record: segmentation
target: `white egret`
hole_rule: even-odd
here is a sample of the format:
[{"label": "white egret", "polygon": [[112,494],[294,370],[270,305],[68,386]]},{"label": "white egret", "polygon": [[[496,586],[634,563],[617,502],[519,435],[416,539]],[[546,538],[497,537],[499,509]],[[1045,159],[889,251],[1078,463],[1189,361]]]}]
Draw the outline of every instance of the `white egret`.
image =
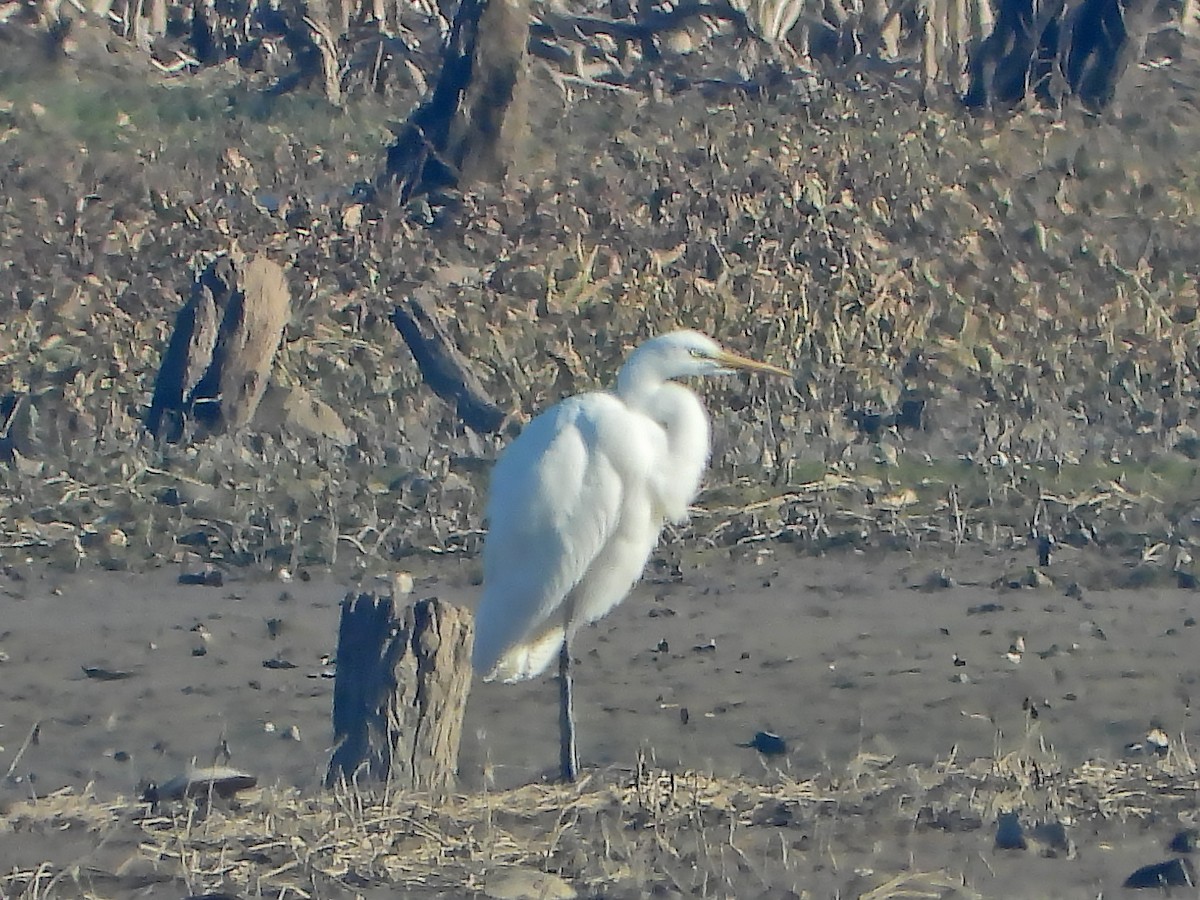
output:
[{"label": "white egret", "polygon": [[541,674],[558,654],[560,671],[561,774],[571,782],[577,776],[569,645],[579,628],[604,616],[626,596],[641,575],[665,523],[685,521],[710,456],[710,424],[700,398],[671,378],[727,374],[740,370],[790,377],[789,371],[724,351],[713,339],[694,331],[679,331],[654,338],[640,345],[623,364],[613,392],[594,392],[568,398],[533,419],[502,454],[493,471],[486,514],[489,524],[483,555],[483,595],[477,610],[473,665],[488,680],[521,681]]}]

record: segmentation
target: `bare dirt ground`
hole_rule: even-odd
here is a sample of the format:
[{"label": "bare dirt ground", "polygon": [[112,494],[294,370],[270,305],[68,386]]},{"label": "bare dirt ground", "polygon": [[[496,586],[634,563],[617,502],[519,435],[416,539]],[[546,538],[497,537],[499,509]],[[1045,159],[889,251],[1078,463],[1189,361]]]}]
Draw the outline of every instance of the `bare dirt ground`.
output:
[{"label": "bare dirt ground", "polygon": [[[578,642],[581,752],[590,776],[579,789],[552,787],[557,722],[553,681],[474,687],[468,712],[460,797],[399,808],[382,846],[363,834],[340,839],[371,865],[320,864],[320,846],[310,846],[308,864],[271,866],[272,847],[323,804],[320,781],[328,756],[332,686],[323,657],[334,652],[341,583],[233,580],[218,588],[177,585],[170,571],[142,576],[12,569],[3,584],[0,647],[4,652],[0,770],[7,770],[0,823],[0,896],[174,896],[233,888],[256,895],[391,896],[396,880],[415,893],[503,895],[494,878],[513,863],[560,874],[582,896],[853,896],[1112,897],[1135,867],[1169,858],[1162,845],[1193,820],[1197,784],[1188,746],[1198,739],[1190,701],[1198,676],[1195,593],[1174,588],[1105,589],[1103,551],[1062,549],[1039,587],[1026,587],[1033,549],[936,548],[927,553],[843,551],[815,559],[768,544],[751,557],[711,557],[672,580],[651,580]],[[222,748],[266,787],[218,812],[154,809],[134,801],[141,785],[213,761]],[[416,594],[473,604],[473,564],[450,560],[418,573]],[[1016,810],[1027,830],[1042,822],[1063,824],[1067,841],[996,850],[996,815]],[[422,854],[404,846],[423,832],[443,862],[420,879]],[[748,745],[759,730],[781,735],[788,752],[767,758]],[[223,852],[211,858],[180,835],[207,826]],[[247,840],[245,820],[270,819],[278,840]],[[1161,756],[1145,740],[1155,728],[1171,742]]]}]

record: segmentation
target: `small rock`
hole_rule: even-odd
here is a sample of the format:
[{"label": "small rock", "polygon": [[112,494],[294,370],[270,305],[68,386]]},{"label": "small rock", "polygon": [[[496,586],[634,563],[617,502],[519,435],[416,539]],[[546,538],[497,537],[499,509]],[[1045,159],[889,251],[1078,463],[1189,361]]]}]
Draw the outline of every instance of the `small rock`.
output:
[{"label": "small rock", "polygon": [[327,440],[344,447],[352,444],[356,437],[355,432],[346,426],[337,411],[302,387],[296,386],[285,388],[271,385],[264,396],[257,413],[259,426],[275,429],[284,429],[294,435]]},{"label": "small rock", "polygon": [[1123,884],[1124,888],[1142,888],[1191,887],[1195,885],[1194,869],[1189,859],[1178,857],[1160,863],[1143,866],[1132,873]]},{"label": "small rock", "polygon": [[1094,622],[1090,620],[1086,620],[1079,623],[1078,629],[1080,634],[1097,638],[1099,640],[1106,641],[1107,637],[1102,628]]},{"label": "small rock", "polygon": [[1024,585],[1028,587],[1037,589],[1053,587],[1053,580],[1038,568],[1030,567],[1024,579]]},{"label": "small rock", "polygon": [[172,507],[177,507],[183,505],[186,501],[178,489],[174,487],[169,487],[159,492],[157,499],[160,504]]},{"label": "small rock", "polygon": [[133,673],[129,671],[112,669],[95,666],[83,666],[82,669],[87,678],[100,681],[110,681],[123,680],[132,677]]},{"label": "small rock", "polygon": [[997,819],[997,828],[995,840],[995,848],[1002,850],[1026,850],[1028,845],[1017,812],[1001,812]]},{"label": "small rock", "polygon": [[1002,604],[991,602],[968,607],[967,611],[967,615],[978,615],[1002,612],[1006,609]]},{"label": "small rock", "polygon": [[929,574],[921,585],[921,589],[928,592],[952,588],[955,584],[954,580],[947,574],[944,568]]},{"label": "small rock", "polygon": [[183,572],[178,577],[178,583],[182,585],[192,585],[214,587],[219,587],[223,585],[224,581],[223,573],[218,568],[207,566],[199,572]]},{"label": "small rock", "polygon": [[772,732],[758,731],[750,743],[742,745],[756,750],[766,756],[782,755],[787,753],[787,745],[785,740],[779,735]]},{"label": "small rock", "polygon": [[1200,836],[1200,830],[1193,828],[1189,828],[1178,831],[1168,845],[1167,849],[1176,853],[1192,853],[1196,852],[1198,839]]},{"label": "small rock", "polygon": [[556,875],[522,867],[504,867],[484,877],[483,894],[493,900],[573,900],[578,894],[566,880]]}]

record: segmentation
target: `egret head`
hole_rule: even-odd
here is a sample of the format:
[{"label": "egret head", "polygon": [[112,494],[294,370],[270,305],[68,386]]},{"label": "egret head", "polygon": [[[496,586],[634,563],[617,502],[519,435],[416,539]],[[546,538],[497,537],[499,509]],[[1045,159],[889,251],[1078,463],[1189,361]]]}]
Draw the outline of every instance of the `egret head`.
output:
[{"label": "egret head", "polygon": [[749,371],[791,378],[791,373],[781,368],[743,357],[725,350],[713,339],[697,331],[681,330],[658,336],[640,345],[628,359],[619,376],[618,390],[624,392],[626,387],[633,388],[635,383],[647,379],[658,381],[681,377],[729,374],[739,371]]}]

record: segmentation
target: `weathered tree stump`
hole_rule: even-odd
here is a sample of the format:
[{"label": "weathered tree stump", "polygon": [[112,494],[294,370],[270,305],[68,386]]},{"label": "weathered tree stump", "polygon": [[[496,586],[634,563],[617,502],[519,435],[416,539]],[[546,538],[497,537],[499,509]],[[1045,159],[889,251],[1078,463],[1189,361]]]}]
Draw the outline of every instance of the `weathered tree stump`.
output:
[{"label": "weathered tree stump", "polygon": [[282,267],[262,256],[247,262],[222,255],[208,266],[193,285],[191,296],[177,317],[174,332],[160,368],[146,422],[151,434],[175,443],[182,438],[186,421],[193,421],[212,433],[239,429],[251,420],[266,388],[275,355],[290,314],[290,294]]},{"label": "weathered tree stump", "polygon": [[449,187],[458,187],[481,181],[499,181],[507,174],[527,126],[526,108],[527,48],[529,37],[528,0],[461,0],[456,12],[437,83],[431,97],[418,108],[396,134],[396,140],[388,150],[385,169],[378,180],[381,191],[394,194],[401,205],[416,196]]},{"label": "weathered tree stump", "polygon": [[472,369],[469,362],[453,342],[430,304],[418,297],[408,297],[392,311],[392,321],[408,345],[427,384],[444,400],[454,405],[462,421],[476,432],[489,433],[499,429],[507,415],[493,401]]},{"label": "weathered tree stump", "polygon": [[999,0],[992,32],[974,49],[968,68],[968,88],[963,101],[969,107],[1012,107],[1031,98],[1050,108],[1060,108],[1068,96],[1076,96],[1088,109],[1099,110],[1111,103],[1120,79],[1141,53],[1151,24],[1149,14],[1153,6],[1146,0]]},{"label": "weathered tree stump", "polygon": [[346,596],[342,604],[333,710],[335,746],[326,775],[326,786],[367,778],[417,790],[443,790],[455,781],[462,725],[472,674],[473,620],[467,611],[433,598],[407,606],[397,620],[392,598],[362,594]]}]

